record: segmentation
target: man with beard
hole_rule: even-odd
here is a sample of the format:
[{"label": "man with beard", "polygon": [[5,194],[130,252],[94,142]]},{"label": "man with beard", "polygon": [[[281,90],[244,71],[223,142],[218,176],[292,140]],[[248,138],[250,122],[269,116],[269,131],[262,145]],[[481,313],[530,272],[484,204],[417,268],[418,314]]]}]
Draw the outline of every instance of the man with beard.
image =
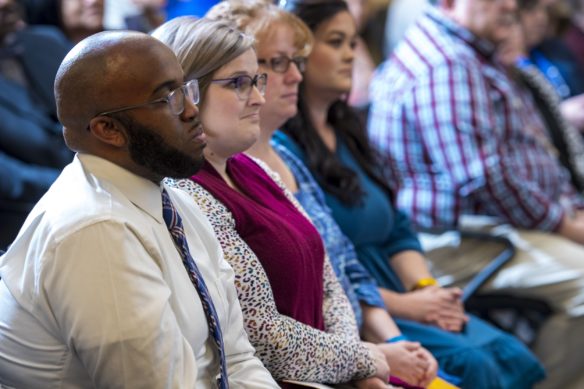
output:
[{"label": "man with beard", "polygon": [[78,153],[46,194],[34,208],[13,244],[0,261],[0,386],[16,387],[121,388],[125,387],[172,388],[270,388],[278,387],[258,360],[245,334],[231,268],[227,265],[211,228],[190,197],[160,183],[165,176],[181,178],[193,175],[201,165],[205,140],[198,117],[198,84],[194,81],[183,83],[183,72],[173,53],[161,43],[145,34],[125,32],[104,32],[85,39],[69,53],[59,68],[55,85],[58,112],[68,146]]}]

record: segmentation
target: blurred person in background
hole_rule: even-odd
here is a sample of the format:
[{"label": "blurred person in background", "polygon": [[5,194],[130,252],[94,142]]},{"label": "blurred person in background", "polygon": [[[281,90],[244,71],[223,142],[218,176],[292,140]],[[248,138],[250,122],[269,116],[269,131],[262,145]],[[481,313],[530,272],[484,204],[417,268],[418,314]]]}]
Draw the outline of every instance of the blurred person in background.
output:
[{"label": "blurred person in background", "polygon": [[[372,104],[368,126],[370,138],[385,159],[397,184],[396,196],[397,206],[407,213],[418,228],[461,229],[470,218],[474,224],[483,223],[485,229],[509,237],[516,246],[516,254],[481,291],[506,293],[538,299],[552,306],[554,311],[538,334],[534,349],[548,371],[550,387],[559,387],[582,372],[578,361],[582,346],[575,343],[584,323],[584,246],[584,199],[574,184],[572,174],[562,163],[543,116],[534,101],[534,95],[518,86],[495,56],[497,49],[511,33],[517,19],[517,1],[449,0],[430,8],[407,34],[392,56],[377,71],[372,84]],[[472,276],[482,269],[478,254],[468,253],[432,261],[434,272],[448,274],[449,282],[461,280],[460,268],[464,268]],[[460,264],[457,268],[447,267],[453,262]]]},{"label": "blurred person in background", "polygon": [[149,32],[165,22],[164,7],[168,1],[164,0],[105,0],[104,28],[109,29],[126,29],[145,32]]},{"label": "blurred person in background", "polygon": [[578,60],[581,69],[584,69],[584,0],[569,0],[570,7],[570,13],[571,19],[569,24],[563,37],[564,42]]},{"label": "blurred person in background", "polygon": [[26,21],[32,25],[52,25],[58,27],[67,37],[70,41],[74,44],[91,35],[104,30],[103,19],[104,21],[104,0],[21,0],[25,7],[26,15]]},{"label": "blurred person in background", "polygon": [[57,177],[63,167],[70,161],[72,154],[65,144],[56,113],[53,84],[59,64],[72,46],[58,29],[48,26],[28,26],[23,22],[22,11],[15,0],[0,0],[0,118],[0,202],[0,248],[4,247],[13,240],[24,219],[34,204],[45,192]]},{"label": "blurred person in background", "polygon": [[522,60],[526,57],[525,31],[517,20],[511,31],[505,38],[497,49],[497,56],[501,63],[507,67],[510,78],[517,82],[519,88],[532,96],[535,105],[545,124],[545,129],[549,132],[549,137],[558,154],[558,159],[570,173],[572,183],[580,192],[584,191],[584,139],[572,123],[568,121],[562,111],[562,107],[567,101],[578,99],[574,98],[562,101],[555,88],[535,65]]},{"label": "blurred person in background", "polygon": [[564,99],[584,93],[584,74],[577,61],[559,37],[564,28],[567,21],[565,14],[565,4],[556,0],[517,0],[519,19],[524,31],[524,37],[528,56],[524,59],[531,62],[541,70],[544,75],[553,86],[562,99]]},{"label": "blurred person in background", "polygon": [[562,113],[568,122],[580,131],[584,131],[584,70],[565,44],[558,36],[561,29],[563,4],[555,0],[517,0],[519,19],[523,32],[525,47],[524,52],[517,56],[516,61],[519,67],[526,67],[533,66],[540,70],[542,74],[552,86],[562,101],[560,107]]}]

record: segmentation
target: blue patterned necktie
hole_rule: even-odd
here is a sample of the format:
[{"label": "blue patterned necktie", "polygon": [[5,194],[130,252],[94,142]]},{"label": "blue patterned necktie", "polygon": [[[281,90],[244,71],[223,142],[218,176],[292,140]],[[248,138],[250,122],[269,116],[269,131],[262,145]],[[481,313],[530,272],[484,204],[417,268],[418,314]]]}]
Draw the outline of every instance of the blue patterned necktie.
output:
[{"label": "blue patterned necktie", "polygon": [[220,369],[217,381],[219,389],[229,389],[223,339],[217,312],[205,282],[197,266],[190,253],[183,227],[182,220],[172,203],[167,192],[164,188],[162,192],[163,216],[168,229],[181,256],[189,277],[198,293],[200,299],[204,310],[208,325],[209,332],[212,336],[217,347],[220,359]]}]

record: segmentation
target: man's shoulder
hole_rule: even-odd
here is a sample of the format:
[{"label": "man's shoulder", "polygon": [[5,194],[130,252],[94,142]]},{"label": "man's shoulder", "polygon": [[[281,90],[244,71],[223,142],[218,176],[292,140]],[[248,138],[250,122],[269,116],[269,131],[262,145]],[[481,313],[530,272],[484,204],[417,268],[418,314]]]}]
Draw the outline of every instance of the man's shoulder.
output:
[{"label": "man's shoulder", "polygon": [[409,30],[404,39],[398,46],[392,55],[380,69],[380,73],[390,73],[394,72],[409,73],[410,78],[419,78],[427,76],[431,71],[447,67],[466,66],[477,60],[470,45],[435,20],[432,15],[426,15]]},{"label": "man's shoulder", "polygon": [[[411,92],[416,89],[423,90],[436,87],[437,83],[448,80],[448,75],[470,72],[482,72],[481,64],[470,46],[457,37],[450,34],[446,30],[430,25],[433,29],[424,29],[424,24],[420,22],[415,29],[410,31],[407,38],[396,49],[392,56],[378,67],[371,84],[370,89],[371,98],[374,103],[378,103],[387,108],[392,108],[392,104],[409,98]],[[443,85],[457,87],[447,82]],[[388,106],[387,102],[392,102]]]},{"label": "man's shoulder", "polygon": [[110,183],[91,176],[84,171],[79,163],[73,162],[65,168],[55,182],[32,210],[25,223],[23,229],[29,228],[41,231],[49,238],[57,240],[63,239],[87,227],[101,222],[120,223],[131,222],[139,210]]},{"label": "man's shoulder", "polygon": [[[14,241],[11,245],[0,267],[6,264],[6,272],[14,272],[29,262],[37,265],[41,263],[49,263],[64,242],[76,241],[80,236],[79,244],[83,244],[84,239],[93,238],[94,229],[103,223],[116,224],[123,228],[108,229],[117,234],[129,225],[139,226],[144,219],[137,217],[139,211],[133,211],[136,216],[132,217],[132,209],[136,209],[106,183],[99,182],[85,172],[77,160],[66,167],[54,183],[31,211]],[[123,241],[122,236],[118,240]]]}]

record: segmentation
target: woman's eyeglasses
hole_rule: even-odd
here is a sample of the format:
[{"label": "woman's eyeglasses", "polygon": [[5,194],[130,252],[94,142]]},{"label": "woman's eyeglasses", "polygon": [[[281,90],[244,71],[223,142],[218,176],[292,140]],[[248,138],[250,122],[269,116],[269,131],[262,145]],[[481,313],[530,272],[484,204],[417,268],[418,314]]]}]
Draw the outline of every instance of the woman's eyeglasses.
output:
[{"label": "woman's eyeglasses", "polygon": [[280,56],[269,59],[258,59],[258,63],[269,67],[275,72],[279,73],[283,73],[287,72],[292,62],[295,64],[297,68],[301,73],[305,71],[307,61],[307,57],[299,56],[291,58],[284,56]]},{"label": "woman's eyeglasses", "polygon": [[217,79],[211,80],[211,83],[218,83],[223,85],[234,89],[237,95],[240,100],[248,100],[250,96],[253,87],[255,86],[259,92],[262,96],[264,95],[267,83],[267,76],[266,72],[261,74],[258,74],[253,77],[246,75],[241,75],[236,77],[221,79]]}]

